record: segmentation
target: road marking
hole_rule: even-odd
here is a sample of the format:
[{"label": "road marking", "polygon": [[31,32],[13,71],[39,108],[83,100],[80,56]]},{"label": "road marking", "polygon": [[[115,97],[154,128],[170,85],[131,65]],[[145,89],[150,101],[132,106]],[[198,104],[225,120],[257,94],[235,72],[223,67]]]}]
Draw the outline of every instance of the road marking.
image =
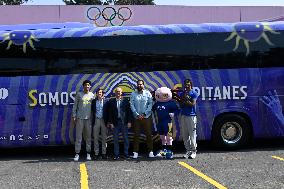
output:
[{"label": "road marking", "polygon": [[284,161],[284,158],[283,158],[276,156],[271,156],[271,157],[279,160]]},{"label": "road marking", "polygon": [[81,189],[89,189],[88,184],[88,175],[85,163],[81,163],[83,164],[80,164],[80,168],[81,178],[80,182],[81,184]]},{"label": "road marking", "polygon": [[195,174],[199,176],[216,187],[219,189],[227,189],[226,187],[220,184],[214,180],[207,176],[202,173],[189,165],[183,162],[178,162],[179,164],[193,172]]}]

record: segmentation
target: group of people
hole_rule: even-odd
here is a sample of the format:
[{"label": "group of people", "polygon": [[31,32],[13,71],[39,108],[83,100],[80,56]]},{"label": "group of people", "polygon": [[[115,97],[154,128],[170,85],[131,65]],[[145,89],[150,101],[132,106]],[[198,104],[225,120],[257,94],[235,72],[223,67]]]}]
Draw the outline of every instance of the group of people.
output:
[{"label": "group of people", "polygon": [[[129,147],[128,130],[131,127],[134,133],[133,154],[132,158],[138,159],[140,133],[142,128],[145,133],[149,159],[155,157],[153,151],[152,128],[153,121],[152,118],[152,111],[156,110],[158,117],[157,129],[161,139],[163,147],[165,152],[170,152],[170,158],[173,158],[172,147],[172,124],[169,123],[173,117],[175,107],[180,109],[180,125],[183,139],[186,150],[184,158],[195,158],[197,145],[196,140],[196,102],[198,95],[192,88],[192,80],[186,79],[183,86],[184,90],[178,94],[175,102],[169,102],[163,103],[164,101],[154,103],[152,94],[144,88],[144,80],[137,80],[137,89],[131,95],[130,100],[124,98],[122,88],[118,87],[115,90],[115,98],[108,100],[104,98],[104,93],[103,89],[98,89],[95,96],[91,91],[91,81],[87,80],[83,81],[83,91],[77,92],[74,103],[72,117],[76,128],[75,153],[74,161],[78,161],[80,157],[82,138],[84,136],[86,144],[87,160],[91,160],[91,138],[93,132],[94,146],[94,159],[98,159],[100,150],[99,143],[99,137],[101,137],[101,155],[102,159],[107,159],[106,152],[107,142],[106,144],[107,132],[109,129],[113,131],[114,153],[114,160],[119,159],[119,133],[122,132],[124,143],[124,158],[128,159],[130,157],[128,151]],[[162,100],[168,98],[168,95],[163,94]]]}]

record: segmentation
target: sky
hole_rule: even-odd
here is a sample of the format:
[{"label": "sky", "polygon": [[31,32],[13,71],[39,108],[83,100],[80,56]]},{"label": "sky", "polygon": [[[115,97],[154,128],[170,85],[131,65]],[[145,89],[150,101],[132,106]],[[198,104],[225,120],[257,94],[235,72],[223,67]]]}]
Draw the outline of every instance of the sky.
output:
[{"label": "sky", "polygon": [[[214,0],[155,0],[155,4],[158,5],[177,5],[198,6],[284,6],[284,0],[220,0],[222,1]],[[64,5],[64,3],[60,0],[32,0],[32,2],[29,2],[25,4],[27,5]]]}]

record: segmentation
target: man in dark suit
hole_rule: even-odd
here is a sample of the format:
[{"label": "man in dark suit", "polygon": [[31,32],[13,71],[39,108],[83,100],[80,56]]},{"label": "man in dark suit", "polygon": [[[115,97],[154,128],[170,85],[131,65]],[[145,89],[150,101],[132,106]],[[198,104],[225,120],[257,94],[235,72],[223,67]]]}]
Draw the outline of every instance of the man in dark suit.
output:
[{"label": "man in dark suit", "polygon": [[107,158],[106,154],[106,150],[107,144],[106,145],[107,131],[107,111],[107,101],[104,97],[104,93],[103,89],[98,89],[96,92],[96,97],[92,102],[91,108],[92,112],[93,122],[93,126],[94,146],[94,150],[95,154],[94,158],[95,160],[98,159],[99,155],[99,134],[101,133],[102,153],[102,159],[106,159]]},{"label": "man in dark suit", "polygon": [[121,129],[123,135],[124,141],[124,156],[127,160],[129,158],[128,151],[129,145],[128,134],[128,130],[131,126],[132,116],[131,114],[129,101],[127,98],[123,98],[122,95],[122,88],[118,87],[115,90],[115,96],[116,98],[110,100],[108,104],[107,111],[108,125],[113,129],[114,149],[114,160],[120,159],[119,158],[119,133]]}]

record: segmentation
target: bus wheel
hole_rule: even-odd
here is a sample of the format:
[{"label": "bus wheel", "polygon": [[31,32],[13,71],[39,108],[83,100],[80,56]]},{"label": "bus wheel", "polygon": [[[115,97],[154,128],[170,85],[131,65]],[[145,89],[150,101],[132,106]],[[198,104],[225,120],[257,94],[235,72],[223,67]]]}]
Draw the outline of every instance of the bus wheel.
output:
[{"label": "bus wheel", "polygon": [[217,119],[214,124],[213,131],[213,143],[218,147],[224,147],[230,149],[236,148],[248,143],[249,140],[251,135],[251,130],[249,122],[243,117],[239,115],[235,114],[226,114]]}]

